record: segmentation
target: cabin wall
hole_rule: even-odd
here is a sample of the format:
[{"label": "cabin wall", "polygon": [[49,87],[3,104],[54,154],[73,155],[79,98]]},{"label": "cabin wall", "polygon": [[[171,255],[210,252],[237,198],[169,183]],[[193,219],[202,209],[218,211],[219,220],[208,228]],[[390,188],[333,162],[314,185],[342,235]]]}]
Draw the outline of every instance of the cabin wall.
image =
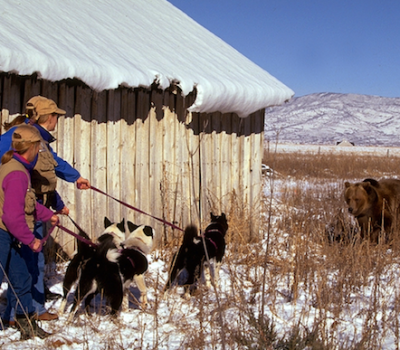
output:
[{"label": "cabin wall", "polygon": [[[9,114],[23,112],[26,101],[31,97],[38,94],[54,99],[59,106],[67,111],[66,117],[60,117],[55,135],[57,141],[52,147],[60,156],[78,169],[83,177],[90,179],[92,185],[114,197],[149,214],[149,216],[128,208],[114,200],[92,190],[77,190],[74,184],[59,180],[58,189],[70,212],[70,216],[93,238],[99,236],[103,229],[104,216],[118,222],[123,218],[138,224],[147,224],[155,227],[157,243],[162,244],[173,236],[180,237],[182,233],[165,225],[151,216],[159,218],[183,228],[190,223],[200,225],[208,221],[210,210],[217,214],[224,211],[227,215],[238,215],[238,208],[244,209],[249,217],[248,229],[251,235],[257,235],[260,210],[261,180],[261,167],[263,152],[264,109],[259,111],[244,119],[239,118],[236,114],[204,113],[188,113],[185,109],[193,103],[192,95],[185,98],[172,89],[163,91],[156,89],[131,89],[123,88],[110,91],[95,92],[82,84],[72,80],[54,83],[32,77],[23,77],[7,74],[1,74],[0,99],[3,122],[10,119]],[[75,250],[75,238],[59,230],[52,235],[69,255]],[[74,230],[70,220],[62,217],[62,225]]]}]

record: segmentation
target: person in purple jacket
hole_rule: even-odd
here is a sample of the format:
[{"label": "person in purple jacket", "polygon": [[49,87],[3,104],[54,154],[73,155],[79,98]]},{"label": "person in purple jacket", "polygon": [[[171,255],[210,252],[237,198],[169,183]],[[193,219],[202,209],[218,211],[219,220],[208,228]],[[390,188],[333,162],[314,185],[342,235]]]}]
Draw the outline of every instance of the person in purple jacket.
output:
[{"label": "person in purple jacket", "polygon": [[13,291],[10,302],[15,309],[17,327],[21,333],[21,340],[29,339],[35,336],[45,338],[50,335],[38,326],[33,316],[35,310],[32,304],[31,283],[31,277],[25,261],[20,253],[21,247],[27,246],[34,252],[41,252],[43,241],[35,237],[33,233],[35,221],[40,220],[44,222],[50,221],[52,225],[58,224],[58,217],[49,209],[37,202],[35,194],[31,186],[30,172],[33,168],[37,160],[41,139],[40,134],[37,129],[32,126],[24,124],[16,128],[12,136],[12,149],[4,154],[1,160],[0,173],[0,281],[6,276],[9,287]]},{"label": "person in purple jacket", "polygon": [[[56,190],[57,177],[69,182],[76,182],[79,189],[85,189],[90,188],[90,184],[88,180],[83,178],[78,171],[58,156],[52,149],[50,145],[56,139],[49,133],[55,130],[59,115],[65,115],[66,112],[58,107],[55,102],[42,96],[34,96],[27,102],[26,109],[26,115],[17,116],[11,123],[5,123],[4,126],[7,132],[0,136],[0,156],[10,148],[11,140],[10,136],[18,125],[28,123],[34,126],[39,132],[42,138],[43,146],[39,154],[37,163],[31,173],[32,181],[32,187],[34,188],[38,202],[52,209],[61,214],[68,215],[69,211]],[[50,321],[58,318],[57,314],[48,312],[45,306],[46,299],[54,299],[60,296],[49,291],[44,282],[45,261],[43,252],[35,254],[25,247],[22,252],[32,277],[32,286],[33,304],[38,315],[37,318],[42,321]],[[38,221],[35,225],[34,235],[40,239],[45,236],[45,228],[42,222]],[[3,316],[5,322],[9,321],[10,326],[14,324],[13,315],[13,311],[8,304]],[[12,292],[8,290],[8,296]]]}]

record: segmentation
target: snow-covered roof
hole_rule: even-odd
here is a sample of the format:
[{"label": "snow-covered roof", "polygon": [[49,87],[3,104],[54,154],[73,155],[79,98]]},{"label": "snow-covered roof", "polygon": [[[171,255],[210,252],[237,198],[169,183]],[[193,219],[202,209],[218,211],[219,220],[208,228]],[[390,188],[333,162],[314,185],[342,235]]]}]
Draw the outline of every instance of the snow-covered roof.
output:
[{"label": "snow-covered roof", "polygon": [[197,98],[189,110],[196,112],[235,112],[243,118],[255,111],[268,106],[281,104],[293,96],[293,91],[165,0],[36,0],[0,0],[0,71],[29,75],[36,72],[42,78],[54,81],[70,78],[78,78],[97,91],[116,88],[120,85],[131,87],[148,87],[156,80],[163,89],[170,86],[171,82],[177,82],[185,96],[197,88]]}]

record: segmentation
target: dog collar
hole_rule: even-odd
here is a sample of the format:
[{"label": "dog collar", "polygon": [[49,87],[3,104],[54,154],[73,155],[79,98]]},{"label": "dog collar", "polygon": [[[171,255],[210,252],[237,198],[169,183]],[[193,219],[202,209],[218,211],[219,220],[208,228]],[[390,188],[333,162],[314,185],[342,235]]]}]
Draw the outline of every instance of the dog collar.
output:
[{"label": "dog collar", "polygon": [[222,236],[222,232],[220,230],[216,229],[209,229],[211,230],[206,230],[205,233],[212,232],[217,232],[221,234]]}]

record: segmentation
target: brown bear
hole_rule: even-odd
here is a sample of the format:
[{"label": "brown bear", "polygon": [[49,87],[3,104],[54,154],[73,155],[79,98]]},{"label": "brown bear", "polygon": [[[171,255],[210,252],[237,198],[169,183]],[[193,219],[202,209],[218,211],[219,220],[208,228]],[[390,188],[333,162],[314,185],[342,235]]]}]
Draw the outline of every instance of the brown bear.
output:
[{"label": "brown bear", "polygon": [[354,183],[345,182],[345,199],[348,206],[348,211],[356,218],[361,229],[361,238],[369,237],[372,242],[378,243],[381,233],[386,232],[386,239],[393,232],[397,217],[399,207],[400,193],[400,180],[394,179],[383,179],[379,181],[372,179],[366,179],[362,182]]}]

